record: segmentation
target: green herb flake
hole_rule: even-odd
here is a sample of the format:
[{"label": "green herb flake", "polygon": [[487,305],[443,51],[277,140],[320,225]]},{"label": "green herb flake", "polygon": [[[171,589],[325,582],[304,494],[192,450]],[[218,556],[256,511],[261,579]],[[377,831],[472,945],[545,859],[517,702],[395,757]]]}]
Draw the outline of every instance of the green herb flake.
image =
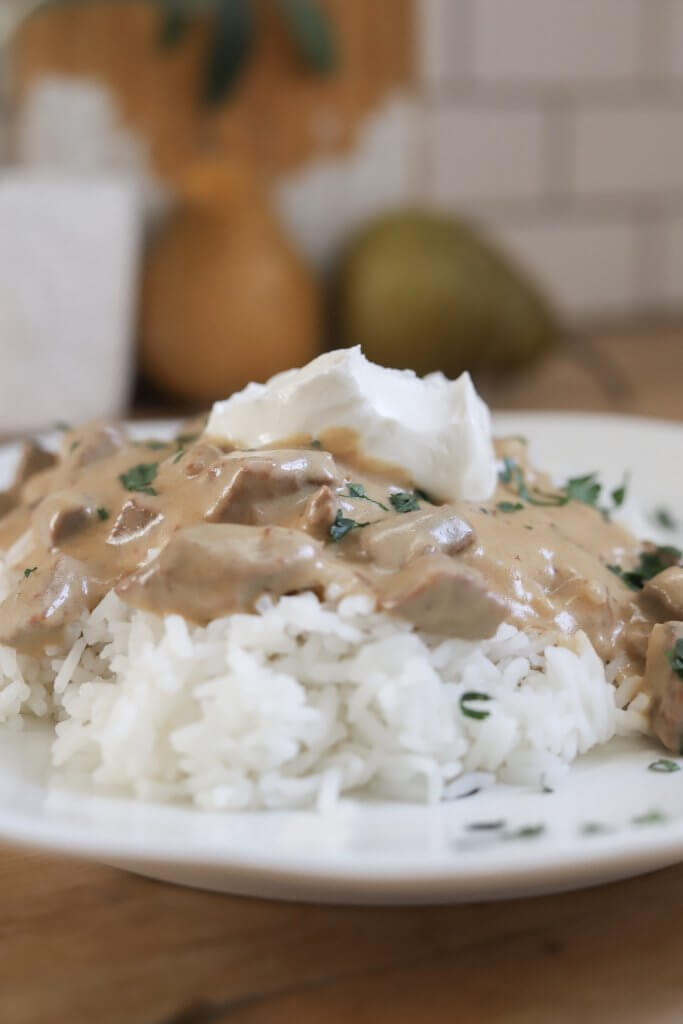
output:
[{"label": "green herb flake", "polygon": [[666,652],[666,656],[670,663],[673,670],[677,676],[683,680],[683,638],[678,638],[673,648]]},{"label": "green herb flake", "polygon": [[518,829],[507,831],[501,833],[501,839],[506,840],[531,839],[541,836],[545,831],[545,826],[542,824],[531,825],[523,826]]},{"label": "green herb flake", "polygon": [[99,520],[103,522],[108,520],[110,515],[109,511],[104,507],[99,507],[96,509]]},{"label": "green herb flake", "polygon": [[602,490],[602,486],[598,480],[595,473],[590,473],[583,476],[568,479],[567,483],[564,486],[563,490],[569,500],[574,500],[592,507],[596,507]]},{"label": "green herb flake", "polygon": [[319,450],[322,448],[322,444],[320,440],[316,439],[312,439],[310,443],[310,448],[315,450]]},{"label": "green herb flake", "polygon": [[656,810],[652,810],[641,815],[635,816],[632,820],[633,825],[643,826],[666,823],[668,817],[660,811]]},{"label": "green herb flake", "polygon": [[402,514],[418,510],[420,509],[417,492],[401,491],[390,494],[389,499],[392,506],[396,512]]},{"label": "green herb flake", "polygon": [[[515,488],[517,495],[523,500],[533,505],[545,507],[561,507],[572,501],[577,501],[601,511],[607,520],[613,509],[600,508],[599,502],[602,491],[602,486],[595,472],[569,478],[558,493],[548,493],[535,488],[530,489],[525,480],[523,471],[515,459],[507,456],[502,459],[503,467],[499,472],[499,481]],[[626,477],[622,484],[610,493],[615,509],[624,503],[628,483]]]},{"label": "green herb flake", "polygon": [[608,564],[607,568],[620,577],[625,584],[634,590],[641,590],[645,583],[667,568],[680,563],[683,555],[680,549],[672,546],[659,546],[651,550],[644,550],[639,557],[639,562],[635,569],[627,570],[617,565]]},{"label": "green herb flake", "polygon": [[485,710],[480,710],[470,707],[469,704],[474,701],[489,701],[493,698],[488,694],[475,691],[468,691],[461,695],[459,701],[460,712],[465,716],[477,720],[483,720],[489,717],[490,712]]},{"label": "green herb flake", "polygon": [[512,513],[516,511],[523,510],[525,506],[521,502],[501,501],[496,506],[498,510],[504,513]]},{"label": "green herb flake", "polygon": [[468,831],[496,831],[504,828],[506,823],[503,819],[498,820],[475,822],[468,824],[466,827]]},{"label": "green herb flake", "polygon": [[143,446],[148,449],[153,450],[160,450],[164,449],[168,447],[168,443],[158,440],[152,440],[143,442]]},{"label": "green herb flake", "polygon": [[625,477],[621,485],[611,491],[610,495],[615,509],[622,506],[626,498],[628,486],[628,478]]},{"label": "green herb flake", "polygon": [[679,524],[671,512],[666,507],[660,507],[654,510],[654,517],[657,524],[667,530],[675,530],[678,528]]},{"label": "green herb flake", "polygon": [[175,437],[175,442],[179,447],[183,448],[188,445],[194,443],[200,436],[199,431],[194,433],[190,433],[180,434]]},{"label": "green herb flake", "polygon": [[590,821],[582,825],[580,830],[581,834],[586,836],[593,835],[603,834],[609,831],[607,826],[598,822]]},{"label": "green herb flake", "polygon": [[180,448],[172,460],[173,464],[177,464],[182,458],[186,453],[186,449]]},{"label": "green herb flake", "polygon": [[354,529],[364,528],[370,524],[366,522],[362,523],[350,518],[344,516],[342,510],[338,510],[334,521],[330,527],[330,534],[332,541],[337,542],[341,540]]},{"label": "green herb flake", "polygon": [[565,494],[548,494],[538,491],[530,491],[527,485],[521,468],[515,460],[506,456],[503,460],[503,468],[499,473],[499,480],[503,483],[515,487],[519,498],[533,505],[545,507],[555,507],[567,504],[570,498]]},{"label": "green herb flake", "polygon": [[672,773],[680,771],[680,765],[669,759],[662,758],[653,762],[648,765],[648,770],[660,773]]},{"label": "green herb flake", "polygon": [[353,498],[364,499],[376,505],[386,511],[390,511],[388,507],[379,501],[372,498],[366,493],[364,485],[358,483],[350,482],[347,484],[348,490],[348,495]]},{"label": "green herb flake", "polygon": [[23,574],[25,578],[29,578],[32,574],[36,572],[38,567],[34,566],[35,567],[24,569]]},{"label": "green herb flake", "polygon": [[119,476],[119,480],[127,490],[135,492],[141,492],[154,496],[158,493],[151,485],[157,475],[159,463],[140,463]]},{"label": "green herb flake", "polygon": [[74,440],[71,444],[69,449],[70,453],[72,453],[76,451],[81,444],[81,440]]}]

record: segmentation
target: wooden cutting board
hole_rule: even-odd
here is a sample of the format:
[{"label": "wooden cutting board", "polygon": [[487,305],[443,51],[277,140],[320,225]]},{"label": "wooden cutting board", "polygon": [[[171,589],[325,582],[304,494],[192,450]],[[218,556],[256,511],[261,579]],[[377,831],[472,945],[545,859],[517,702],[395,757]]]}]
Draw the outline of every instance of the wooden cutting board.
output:
[{"label": "wooden cutting board", "polygon": [[208,154],[237,156],[264,175],[295,168],[315,156],[348,149],[362,120],[388,93],[412,80],[415,58],[414,0],[321,0],[336,25],[342,58],[338,72],[328,77],[314,75],[299,63],[269,0],[254,0],[259,13],[259,34],[253,59],[243,79],[225,104],[211,112],[197,102],[199,78],[207,44],[208,24],[198,18],[183,44],[171,52],[159,50],[159,13],[153,4],[128,0],[103,0],[99,3],[76,2],[43,11],[27,21],[15,40],[13,61],[18,97],[22,97],[43,75],[53,73],[90,77],[111,87],[127,122],[148,141],[155,168],[165,179],[174,181],[194,158]]}]

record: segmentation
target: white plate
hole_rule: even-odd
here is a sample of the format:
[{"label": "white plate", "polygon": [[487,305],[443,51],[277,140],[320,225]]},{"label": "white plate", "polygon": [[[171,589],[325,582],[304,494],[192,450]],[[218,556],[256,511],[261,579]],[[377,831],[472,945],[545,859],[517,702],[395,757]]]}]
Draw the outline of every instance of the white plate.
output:
[{"label": "white plate", "polygon": [[[553,794],[500,786],[449,804],[432,807],[346,800],[334,814],[321,818],[307,811],[211,815],[184,807],[168,807],[72,792],[49,780],[47,735],[41,730],[0,738],[0,838],[94,858],[165,880],[241,894],[315,901],[370,903],[456,902],[527,895],[592,885],[654,869],[683,859],[683,771],[667,774],[648,771],[648,765],[664,753],[653,743],[616,741],[576,762],[567,781]],[[533,456],[560,476],[597,469],[607,484],[616,484],[626,468],[632,472],[632,488],[647,511],[661,504],[683,513],[683,478],[680,473],[683,426],[664,422],[599,416],[512,414],[497,416],[496,433],[522,433],[531,439]],[[13,453],[0,450],[0,477],[8,473]],[[475,825],[501,823],[501,828],[471,828]]]}]

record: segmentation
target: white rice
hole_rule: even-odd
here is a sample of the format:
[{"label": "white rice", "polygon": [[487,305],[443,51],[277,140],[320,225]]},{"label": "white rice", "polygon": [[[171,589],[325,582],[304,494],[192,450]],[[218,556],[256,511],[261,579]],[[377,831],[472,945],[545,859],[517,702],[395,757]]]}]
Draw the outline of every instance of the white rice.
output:
[{"label": "white rice", "polygon": [[[557,644],[557,636],[528,635],[505,623],[489,641],[477,642],[421,636],[409,624],[375,611],[368,597],[323,603],[311,594],[261,601],[257,612],[220,619],[203,628],[189,626],[180,616],[159,617],[133,610],[111,592],[85,621],[68,654],[39,660],[0,646],[0,721],[19,724],[30,715],[55,720],[54,765],[87,772],[96,785],[116,787],[144,799],[189,800],[204,809],[281,808],[315,804],[322,809],[332,806],[343,792],[359,790],[401,800],[434,801],[452,799],[496,780],[552,788],[578,755],[618,734],[647,731],[647,698],[626,706],[638,689],[631,679],[616,687],[583,633]],[[466,716],[459,699],[470,690],[485,694],[491,699],[464,705],[489,714],[479,719]]]}]

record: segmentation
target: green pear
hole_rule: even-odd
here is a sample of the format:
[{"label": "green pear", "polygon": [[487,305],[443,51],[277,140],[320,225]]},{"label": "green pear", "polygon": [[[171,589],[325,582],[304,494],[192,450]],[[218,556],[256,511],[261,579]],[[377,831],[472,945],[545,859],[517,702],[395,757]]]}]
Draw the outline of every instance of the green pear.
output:
[{"label": "green pear", "polygon": [[412,368],[421,374],[439,370],[452,377],[467,369],[503,370],[522,366],[544,352],[560,335],[560,324],[548,301],[530,277],[467,223],[449,216],[417,210],[408,210],[379,216],[352,238],[341,255],[334,277],[333,289],[337,342],[345,346],[360,344],[368,358],[386,366]]}]

